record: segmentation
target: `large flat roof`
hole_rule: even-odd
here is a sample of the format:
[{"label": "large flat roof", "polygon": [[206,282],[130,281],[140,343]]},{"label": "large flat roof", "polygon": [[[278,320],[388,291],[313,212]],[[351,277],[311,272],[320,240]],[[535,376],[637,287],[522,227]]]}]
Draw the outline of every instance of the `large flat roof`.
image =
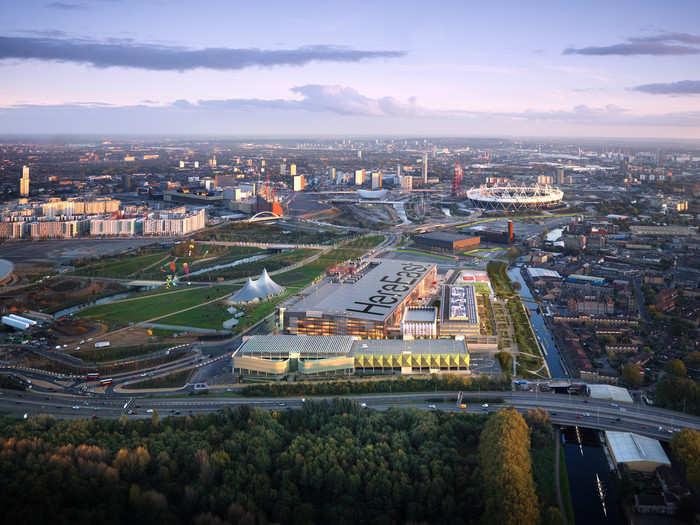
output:
[{"label": "large flat roof", "polygon": [[256,335],[245,341],[238,351],[238,355],[290,354],[298,352],[301,356],[308,355],[345,355],[349,353],[355,338],[351,336],[310,336],[288,335]]},{"label": "large flat roof", "polygon": [[620,402],[633,403],[633,400],[628,391],[624,388],[606,384],[589,384],[587,387],[591,398],[597,399],[610,400]]},{"label": "large flat roof", "polygon": [[666,465],[670,465],[670,460],[658,440],[651,438],[627,432],[611,431],[606,431],[605,436],[616,462],[621,463],[648,462]]},{"label": "large flat roof", "polygon": [[408,340],[386,339],[362,339],[354,342],[351,350],[352,355],[359,354],[400,354],[404,353],[423,354],[463,354],[467,353],[467,348],[464,340],[446,339],[426,339]]},{"label": "large flat roof", "polygon": [[306,317],[320,317],[324,314],[332,314],[377,321],[385,320],[436,264],[430,263],[383,259],[378,259],[370,262],[370,267],[356,279],[340,283],[327,283],[317,288],[310,294],[288,308],[290,312],[305,312]]}]

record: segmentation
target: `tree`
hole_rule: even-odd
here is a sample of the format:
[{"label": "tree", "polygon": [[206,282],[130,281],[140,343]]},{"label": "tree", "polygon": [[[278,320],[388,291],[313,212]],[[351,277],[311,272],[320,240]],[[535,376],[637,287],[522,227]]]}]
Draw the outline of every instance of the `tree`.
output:
[{"label": "tree", "polygon": [[625,384],[632,388],[639,388],[642,383],[642,377],[641,372],[638,366],[632,363],[628,363],[623,366],[622,373],[622,378]]},{"label": "tree", "polygon": [[522,415],[513,408],[500,410],[489,418],[481,434],[479,448],[479,464],[483,480],[486,523],[505,525],[519,525],[539,522],[540,515],[533,474],[530,453],[530,431]]},{"label": "tree", "polygon": [[679,359],[672,359],[666,363],[664,369],[667,373],[677,377],[687,377],[687,370],[685,364]]},{"label": "tree", "polygon": [[693,351],[686,355],[685,360],[685,364],[689,367],[695,369],[700,368],[700,351]]},{"label": "tree", "polygon": [[700,487],[700,432],[689,429],[684,429],[674,435],[671,441],[671,447],[673,452],[683,465],[685,469],[687,479],[696,489]]},{"label": "tree", "polygon": [[158,426],[159,422],[159,417],[157,409],[153,409],[151,420],[151,421],[154,426]]}]

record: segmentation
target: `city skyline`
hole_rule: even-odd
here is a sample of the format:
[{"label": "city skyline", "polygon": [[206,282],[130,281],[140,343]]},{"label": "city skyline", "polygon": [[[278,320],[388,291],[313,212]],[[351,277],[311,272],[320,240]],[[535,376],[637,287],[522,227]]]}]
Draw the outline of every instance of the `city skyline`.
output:
[{"label": "city skyline", "polygon": [[508,1],[493,7],[447,2],[428,8],[395,3],[361,4],[354,10],[310,3],[239,7],[217,2],[195,7],[184,3],[143,5],[126,1],[36,2],[0,6],[0,68],[6,81],[0,89],[0,133],[79,133],[259,135],[293,135],[382,134],[480,136],[547,136],[700,138],[700,79],[692,75],[700,63],[699,13],[692,2],[679,2],[668,8],[656,2],[577,4],[564,8],[542,4],[524,7]]}]

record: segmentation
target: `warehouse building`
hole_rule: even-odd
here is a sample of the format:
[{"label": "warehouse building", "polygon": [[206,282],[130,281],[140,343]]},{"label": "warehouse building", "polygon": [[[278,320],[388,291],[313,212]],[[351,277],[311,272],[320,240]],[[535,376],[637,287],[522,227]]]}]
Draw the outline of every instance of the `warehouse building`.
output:
[{"label": "warehouse building", "polygon": [[449,232],[432,232],[414,236],[414,242],[418,245],[431,250],[437,250],[452,253],[462,252],[477,247],[480,243],[480,238],[477,236],[467,236]]},{"label": "warehouse building", "polygon": [[283,335],[279,336],[251,336],[234,352],[232,360],[233,373],[245,376],[266,376],[272,378],[279,378],[292,374],[298,377],[341,376],[357,373],[374,374],[465,373],[469,373],[470,358],[464,340],[440,340],[430,339],[410,341],[394,340],[371,340],[348,336],[305,336]]},{"label": "warehouse building", "polygon": [[478,336],[480,333],[480,329],[475,290],[473,285],[464,285],[460,286],[446,285],[442,289],[441,311],[440,337],[471,336]]},{"label": "warehouse building", "polygon": [[279,325],[285,333],[304,335],[351,335],[373,339],[384,338],[390,335],[399,336],[401,319],[404,308],[428,293],[436,278],[438,265],[426,263],[380,259],[371,261],[346,280],[325,280],[282,304],[278,310]]},{"label": "warehouse building", "polygon": [[670,466],[670,461],[659,441],[655,439],[627,432],[611,431],[605,431],[605,439],[612,459],[616,465],[624,465],[631,470],[642,472],[652,472],[661,466]]}]

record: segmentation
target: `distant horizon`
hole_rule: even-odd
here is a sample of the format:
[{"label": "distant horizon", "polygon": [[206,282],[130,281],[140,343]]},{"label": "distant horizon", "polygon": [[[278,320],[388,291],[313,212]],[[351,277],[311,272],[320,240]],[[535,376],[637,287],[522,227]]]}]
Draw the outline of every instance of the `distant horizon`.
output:
[{"label": "distant horizon", "polygon": [[[700,16],[695,0],[679,0],[668,6],[654,0],[601,1],[527,5],[513,0],[503,0],[496,5],[446,0],[427,7],[414,0],[363,3],[355,10],[339,4],[301,0],[292,4],[276,0],[258,5],[233,5],[223,0],[212,0],[201,5],[175,0],[166,4],[133,0],[54,2],[30,0],[0,3],[0,73],[5,81],[0,88],[0,134],[165,134],[238,136],[241,129],[251,136],[289,136],[388,135],[429,136],[598,137],[668,139],[700,139]],[[123,16],[138,9],[139,17]]]}]

